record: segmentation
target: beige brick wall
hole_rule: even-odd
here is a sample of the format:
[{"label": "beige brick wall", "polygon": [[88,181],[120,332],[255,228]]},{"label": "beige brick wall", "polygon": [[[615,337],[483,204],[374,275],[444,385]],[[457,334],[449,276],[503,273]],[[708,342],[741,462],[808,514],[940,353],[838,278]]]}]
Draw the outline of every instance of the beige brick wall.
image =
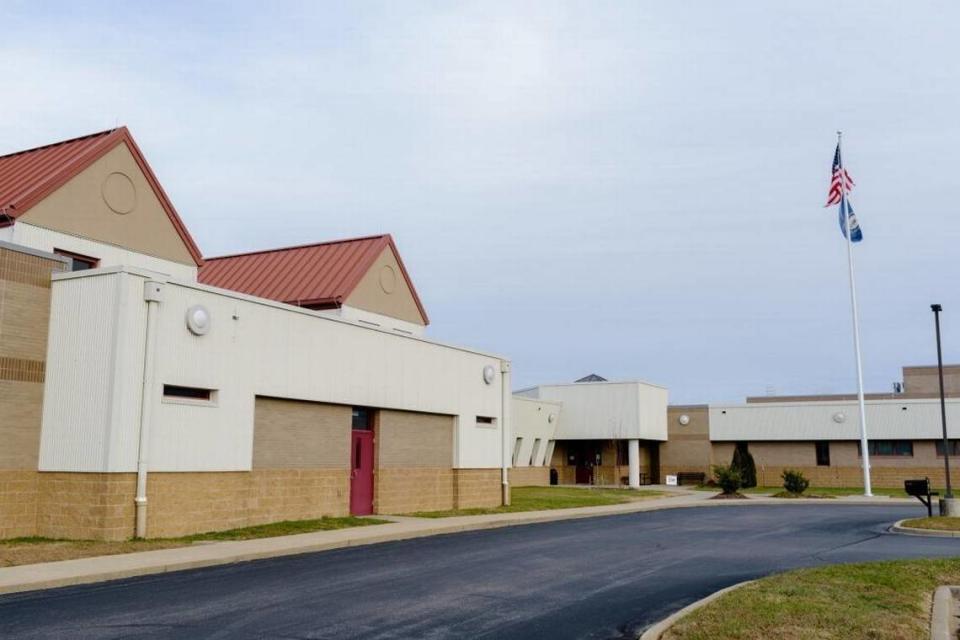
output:
[{"label": "beige brick wall", "polygon": [[0,539],[30,536],[36,535],[39,472],[31,470],[0,470]]},{"label": "beige brick wall", "polygon": [[377,444],[378,468],[382,469],[393,468],[452,468],[453,450],[454,416],[399,411],[381,410],[378,418],[376,438]]},{"label": "beige brick wall", "polygon": [[[51,273],[62,270],[64,263],[0,247],[0,469],[26,469],[35,471],[37,467],[50,302],[50,285]],[[3,509],[3,494],[0,494],[0,509]]]},{"label": "beige brick wall", "polygon": [[[668,408],[668,441],[660,444],[660,469],[661,481],[667,475],[674,475],[681,472],[702,472],[710,475],[712,448],[709,439],[709,423],[708,408],[704,405],[692,405],[690,406],[672,406]],[[686,425],[680,425],[679,420],[681,415],[687,415],[690,422]]]},{"label": "beige brick wall", "polygon": [[[150,473],[148,481],[148,537],[171,537],[283,521],[347,515],[349,510],[349,470],[315,469],[278,469],[244,472]],[[38,535],[59,538],[120,540],[134,536],[136,475],[131,473],[114,474],[45,472],[39,474],[39,497],[36,520]]]},{"label": "beige brick wall", "polygon": [[455,493],[454,498],[456,508],[482,508],[499,506],[502,502],[501,469],[455,469],[454,473],[455,483]]},{"label": "beige brick wall", "polygon": [[349,471],[345,469],[263,469],[243,472],[150,473],[148,483],[148,536],[153,537],[170,537],[250,526],[286,520],[312,519],[327,516],[344,516],[349,514]]},{"label": "beige brick wall", "polygon": [[99,473],[43,472],[39,474],[39,483],[37,515],[37,535],[53,538],[121,540],[132,537],[134,533],[134,499],[136,487],[136,475],[132,473],[113,474]]},{"label": "beige brick wall", "polygon": [[537,466],[533,467],[514,467],[509,470],[509,479],[510,485],[514,487],[521,486],[549,486],[550,468],[545,466]]},{"label": "beige brick wall", "polygon": [[263,397],[257,397],[255,403],[253,461],[253,469],[310,469],[314,468],[345,469],[349,466],[351,427],[351,407],[347,406]]},{"label": "beige brick wall", "polygon": [[374,512],[386,514],[397,514],[427,511],[449,510],[455,508],[455,471],[449,467],[430,468],[426,467],[406,468],[396,468],[386,467],[378,470],[375,475],[375,499]]}]

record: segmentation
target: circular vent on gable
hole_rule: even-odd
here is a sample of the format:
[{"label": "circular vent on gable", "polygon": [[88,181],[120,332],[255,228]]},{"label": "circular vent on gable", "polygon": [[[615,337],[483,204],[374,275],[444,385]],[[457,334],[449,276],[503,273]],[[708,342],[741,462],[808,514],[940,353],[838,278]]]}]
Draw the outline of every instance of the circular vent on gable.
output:
[{"label": "circular vent on gable", "polygon": [[106,177],[102,185],[101,191],[104,202],[114,212],[121,215],[130,213],[136,208],[137,202],[136,189],[131,179],[125,174],[118,172],[113,172]]},{"label": "circular vent on gable", "polygon": [[397,277],[393,268],[388,265],[384,265],[380,271],[379,278],[379,283],[382,290],[387,294],[391,294],[395,291],[397,283]]}]

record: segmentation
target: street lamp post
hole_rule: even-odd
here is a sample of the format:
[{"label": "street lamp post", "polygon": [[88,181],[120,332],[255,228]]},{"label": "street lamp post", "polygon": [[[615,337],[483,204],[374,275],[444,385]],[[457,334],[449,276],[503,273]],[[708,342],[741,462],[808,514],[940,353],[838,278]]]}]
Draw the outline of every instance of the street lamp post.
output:
[{"label": "street lamp post", "polygon": [[946,492],[944,497],[947,499],[953,499],[949,461],[949,454],[950,452],[946,421],[945,396],[944,386],[942,352],[939,315],[943,307],[939,304],[932,304],[930,309],[934,312],[936,334],[938,366],[941,412],[942,432],[944,451],[944,459],[946,482]]}]

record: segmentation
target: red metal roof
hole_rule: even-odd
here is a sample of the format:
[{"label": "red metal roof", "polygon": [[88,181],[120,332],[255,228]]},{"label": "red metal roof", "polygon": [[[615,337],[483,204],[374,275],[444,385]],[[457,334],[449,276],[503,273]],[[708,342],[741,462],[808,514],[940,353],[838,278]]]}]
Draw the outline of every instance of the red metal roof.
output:
[{"label": "red metal roof", "polygon": [[141,170],[155,192],[164,209],[197,265],[203,264],[202,255],[126,127],[120,127],[77,138],[0,156],[0,214],[7,221],[16,219],[120,143],[125,143]]},{"label": "red metal roof", "polygon": [[299,306],[339,306],[346,300],[386,247],[392,250],[425,324],[430,322],[391,236],[380,235],[298,246],[235,255],[207,258],[197,277],[201,283]]}]

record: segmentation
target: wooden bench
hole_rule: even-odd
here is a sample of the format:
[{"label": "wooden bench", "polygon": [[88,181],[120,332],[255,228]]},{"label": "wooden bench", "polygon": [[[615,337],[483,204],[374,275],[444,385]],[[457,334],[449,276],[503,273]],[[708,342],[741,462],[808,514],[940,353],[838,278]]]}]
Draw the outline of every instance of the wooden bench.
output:
[{"label": "wooden bench", "polygon": [[677,474],[678,481],[678,485],[700,485],[704,484],[707,475],[703,472],[681,472]]}]

